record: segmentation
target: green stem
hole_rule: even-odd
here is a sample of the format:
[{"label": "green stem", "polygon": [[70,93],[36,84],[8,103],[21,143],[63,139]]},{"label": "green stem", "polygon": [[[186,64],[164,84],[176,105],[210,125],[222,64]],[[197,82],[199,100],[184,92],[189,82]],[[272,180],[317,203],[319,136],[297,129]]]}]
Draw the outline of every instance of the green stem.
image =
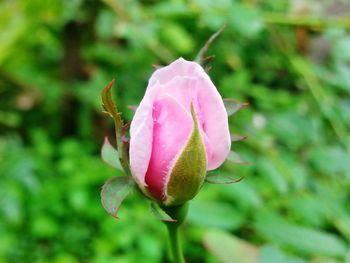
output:
[{"label": "green stem", "polygon": [[185,263],[185,262],[179,239],[179,225],[175,223],[168,223],[166,224],[168,231],[169,235],[170,247],[172,255],[172,259],[174,263]]},{"label": "green stem", "polygon": [[169,236],[170,246],[172,257],[172,262],[175,263],[185,263],[185,262],[184,258],[179,239],[179,227],[181,226],[185,219],[187,214],[188,209],[188,205],[186,202],[185,204],[176,206],[160,206],[163,211],[167,213],[172,219],[176,220],[175,222],[165,221],[164,222],[166,225],[168,230]]}]

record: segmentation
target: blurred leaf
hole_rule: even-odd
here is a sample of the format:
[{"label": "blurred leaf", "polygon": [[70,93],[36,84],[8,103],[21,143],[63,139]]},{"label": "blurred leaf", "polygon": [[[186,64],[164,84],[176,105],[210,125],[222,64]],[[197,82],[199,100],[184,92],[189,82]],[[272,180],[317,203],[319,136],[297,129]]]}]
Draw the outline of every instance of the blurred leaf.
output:
[{"label": "blurred leaf", "polygon": [[350,155],[344,150],[340,147],[336,146],[329,146],[325,147],[317,147],[311,150],[309,155],[311,164],[314,165],[317,170],[323,174],[330,176],[343,175],[350,179],[350,171],[349,167],[350,159]]},{"label": "blurred leaf", "polygon": [[258,164],[259,170],[262,175],[263,176],[268,179],[271,184],[271,186],[275,188],[279,193],[284,194],[288,192],[288,185],[286,180],[284,176],[276,166],[269,159],[265,158],[260,158],[258,162]]},{"label": "blurred leaf", "polygon": [[264,27],[263,23],[262,18],[258,12],[258,9],[250,8],[239,2],[235,2],[230,10],[229,22],[232,27],[243,36],[251,38],[255,37],[261,32]]},{"label": "blurred leaf", "polygon": [[322,227],[326,222],[326,216],[327,212],[326,205],[322,202],[321,204],[318,197],[310,196],[293,196],[288,199],[290,211],[294,213],[295,217],[299,219],[306,224],[317,227]]},{"label": "blurred leaf", "polygon": [[58,234],[59,232],[59,224],[56,222],[51,218],[46,215],[38,215],[34,220],[32,223],[31,227],[31,231],[33,235],[41,238],[52,238]]},{"label": "blurred leaf", "polygon": [[[310,263],[339,263],[341,262],[334,259],[324,258],[320,258],[318,257],[310,261]],[[347,259],[345,262],[346,263],[348,263]]]},{"label": "blurred leaf", "polygon": [[160,33],[166,46],[171,47],[177,52],[181,54],[185,54],[191,52],[194,48],[194,44],[192,36],[184,29],[184,27],[176,23],[171,23],[167,22],[161,29]]},{"label": "blurred leaf", "polygon": [[257,213],[255,227],[258,233],[272,243],[288,247],[296,251],[310,255],[320,255],[334,257],[344,257],[347,250],[347,247],[342,239],[333,234],[327,233],[327,232],[289,223],[285,221],[277,216],[270,213]]},{"label": "blurred leaf", "polygon": [[[210,230],[205,232],[203,241],[207,249],[215,256],[220,259],[220,262],[227,263],[259,263],[259,249],[245,241],[221,231],[215,230]],[[278,263],[275,261],[271,261],[268,263]]]},{"label": "blurred leaf", "polygon": [[231,205],[223,203],[215,202],[202,202],[194,200],[191,204],[189,209],[188,216],[188,220],[193,223],[199,225],[206,227],[214,227],[222,229],[237,229],[242,223],[243,218],[241,214],[234,209]]},{"label": "blurred leaf", "polygon": [[184,3],[178,2],[158,2],[155,6],[153,10],[153,12],[157,15],[169,18],[170,17],[180,17],[192,15],[192,11],[190,7]]},{"label": "blurred leaf", "polygon": [[135,184],[134,178],[127,176],[121,177],[113,177],[107,181],[105,183],[102,188],[101,193],[101,198],[102,204],[105,210],[111,215],[116,218],[118,218],[117,213],[120,206],[123,201],[133,188]]},{"label": "blurred leaf", "polygon": [[248,209],[248,210],[255,209],[263,204],[263,201],[261,196],[260,198],[260,193],[254,188],[254,184],[250,181],[252,180],[247,179],[242,181],[238,184],[225,185],[219,186],[223,195],[227,198],[232,199],[232,202],[236,202],[242,207],[244,207]]},{"label": "blurred leaf", "polygon": [[11,127],[18,127],[21,122],[21,119],[19,114],[15,112],[8,112],[0,111],[0,125],[5,125]]},{"label": "blurred leaf", "polygon": [[28,25],[25,17],[22,12],[19,12],[19,3],[15,2],[5,1],[1,4],[0,15],[0,24],[1,28],[0,33],[0,66],[7,57],[11,55],[14,50],[12,47],[22,36],[25,32]]},{"label": "blurred leaf", "polygon": [[259,263],[304,263],[308,262],[304,260],[299,258],[294,257],[287,255],[282,251],[276,247],[266,246],[261,249],[261,257]]},{"label": "blurred leaf", "polygon": [[96,25],[96,28],[98,33],[101,37],[106,39],[112,37],[113,35],[113,28],[115,20],[115,16],[113,12],[110,10],[102,10],[99,15]]},{"label": "blurred leaf", "polygon": [[101,150],[101,155],[104,162],[117,169],[121,171],[123,171],[119,160],[119,156],[117,151],[109,142],[108,138],[106,137],[105,136],[105,140]]},{"label": "blurred leaf", "polygon": [[308,144],[317,142],[322,134],[322,132],[317,122],[303,115],[293,111],[294,112],[290,112],[276,113],[272,116],[269,119],[268,125],[275,135],[277,139],[281,141],[290,147],[294,149],[298,149]]}]

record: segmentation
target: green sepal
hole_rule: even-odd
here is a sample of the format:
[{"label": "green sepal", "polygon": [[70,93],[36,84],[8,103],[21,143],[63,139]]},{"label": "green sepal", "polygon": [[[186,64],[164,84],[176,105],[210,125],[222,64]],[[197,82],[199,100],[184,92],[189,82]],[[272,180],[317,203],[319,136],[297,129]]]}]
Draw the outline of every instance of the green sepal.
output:
[{"label": "green sepal", "polygon": [[164,222],[168,225],[174,225],[180,226],[185,220],[187,216],[189,207],[189,203],[187,202],[185,203],[180,205],[166,206],[159,206],[159,208],[163,210],[169,217],[173,219],[173,221],[166,221]]},{"label": "green sepal", "polygon": [[[221,28],[212,35],[210,37],[206,42],[202,48],[200,50],[195,59],[196,62],[201,65],[204,66],[216,57],[213,55],[207,55],[207,52],[209,48],[217,38],[225,29],[227,26],[226,22]],[[209,72],[211,68],[207,66],[206,69],[207,72]]]},{"label": "green sepal", "polygon": [[207,183],[216,184],[230,184],[239,182],[245,178],[243,177],[236,178],[238,177],[236,176],[226,172],[215,170],[217,171],[212,171],[208,172],[205,180]]},{"label": "green sepal", "polygon": [[249,165],[250,163],[242,159],[240,155],[237,153],[233,151],[230,151],[229,155],[228,155],[226,160],[231,162],[234,163],[244,165]]},{"label": "green sepal", "polygon": [[152,201],[150,207],[151,211],[156,218],[164,222],[176,222],[177,220],[172,218],[171,216],[166,213],[163,209],[159,207],[159,205]]},{"label": "green sepal", "polygon": [[116,149],[111,145],[107,137],[105,137],[104,143],[101,149],[101,156],[103,161],[112,167],[116,168],[118,170],[122,171],[123,169],[121,165],[118,157],[118,153]]},{"label": "green sepal", "polygon": [[207,161],[205,148],[199,129],[193,106],[191,104],[191,112],[194,125],[193,131],[187,144],[180,155],[171,171],[166,187],[166,199],[164,203],[166,205],[180,205],[193,198],[197,194],[201,187],[206,176]]},{"label": "green sepal", "polygon": [[230,135],[231,139],[231,142],[239,142],[244,140],[248,137],[244,135],[232,134]]},{"label": "green sepal", "polygon": [[241,102],[233,99],[225,98],[224,100],[223,98],[224,105],[226,109],[228,116],[231,116],[238,112],[240,110],[248,106],[249,104],[250,103]]}]

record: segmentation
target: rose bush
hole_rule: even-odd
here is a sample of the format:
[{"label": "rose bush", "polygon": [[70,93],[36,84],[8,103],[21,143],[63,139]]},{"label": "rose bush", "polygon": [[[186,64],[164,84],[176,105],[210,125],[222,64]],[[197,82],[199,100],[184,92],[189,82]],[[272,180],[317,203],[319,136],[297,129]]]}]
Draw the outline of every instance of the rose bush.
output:
[{"label": "rose bush", "polygon": [[229,153],[231,144],[228,122],[228,116],[222,99],[216,88],[205,71],[198,63],[188,61],[180,58],[167,66],[156,70],[150,78],[147,89],[131,123],[130,132],[130,140],[129,159],[131,171],[138,184],[144,193],[159,203],[167,205],[175,205],[182,204],[194,197],[200,188],[206,176],[206,171],[215,169],[223,163]]}]

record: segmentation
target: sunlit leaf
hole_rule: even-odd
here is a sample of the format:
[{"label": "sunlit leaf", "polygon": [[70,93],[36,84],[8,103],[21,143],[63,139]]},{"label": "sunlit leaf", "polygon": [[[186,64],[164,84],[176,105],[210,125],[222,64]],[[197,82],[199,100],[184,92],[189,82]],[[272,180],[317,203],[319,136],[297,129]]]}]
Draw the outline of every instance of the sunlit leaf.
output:
[{"label": "sunlit leaf", "polygon": [[223,263],[259,263],[259,252],[258,248],[251,244],[245,241],[231,235],[222,231],[214,230],[210,230],[205,233],[204,237],[204,241],[205,247]]},{"label": "sunlit leaf", "polygon": [[111,215],[116,218],[118,218],[117,213],[120,206],[123,201],[133,188],[135,184],[135,182],[133,178],[129,176],[124,176],[120,177],[113,177],[107,181],[105,183],[102,188],[101,193],[101,198],[102,204],[105,210]]}]

